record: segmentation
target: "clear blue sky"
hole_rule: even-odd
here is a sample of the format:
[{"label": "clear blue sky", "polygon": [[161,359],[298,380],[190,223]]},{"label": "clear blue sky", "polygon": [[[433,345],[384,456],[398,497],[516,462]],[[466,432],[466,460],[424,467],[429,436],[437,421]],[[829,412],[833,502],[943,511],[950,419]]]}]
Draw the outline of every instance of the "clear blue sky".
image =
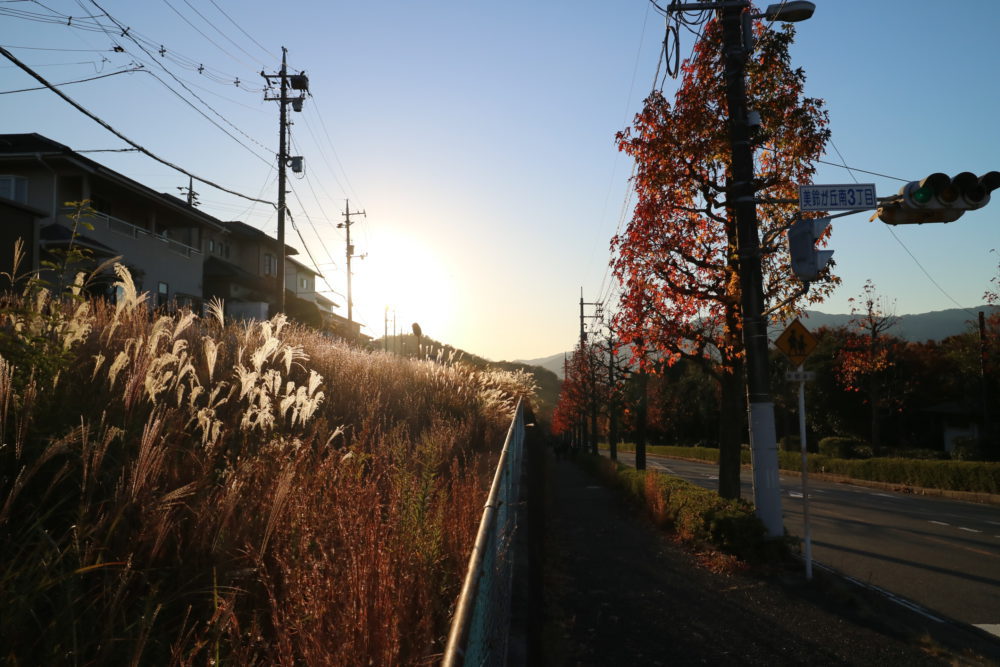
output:
[{"label": "clear blue sky", "polygon": [[[355,315],[378,337],[388,305],[405,331],[417,320],[426,334],[493,359],[536,358],[571,349],[577,337],[580,287],[588,302],[600,298],[609,257],[608,244],[622,217],[631,164],[614,149],[613,135],[630,121],[652,84],[663,32],[663,19],[642,0],[479,3],[466,1],[265,3],[254,0],[98,0],[98,4],[132,32],[155,44],[150,58],[126,37],[78,27],[87,12],[111,23],[90,0],[0,2],[2,12],[74,16],[74,25],[0,15],[0,43],[56,84],[123,69],[136,59],[251,149],[243,148],[147,73],[122,74],[62,89],[143,146],[196,173],[248,195],[276,198],[273,156],[277,146],[277,104],[232,84],[260,88],[260,70],[277,71],[281,45],[289,48],[289,66],[307,71],[313,96],[292,120],[293,153],[305,156],[306,177],[291,179],[290,208],[305,241],[289,229],[290,242],[301,250],[307,245],[333,291],[346,292],[343,231],[336,229],[345,200],[368,213],[352,231],[358,252],[369,254],[355,266]],[[820,1],[814,18],[799,25],[793,60],[807,72],[807,94],[826,99],[835,146],[850,166],[911,181],[932,172],[1000,170],[996,47],[1000,2],[972,0],[953,3]],[[905,313],[978,305],[1000,258],[1000,202],[950,224],[890,228],[861,214],[836,221],[832,243],[843,285],[820,310],[843,313],[868,277]],[[124,147],[121,142],[48,91],[0,95],[1,132],[39,132],[78,150]],[[176,192],[188,179],[146,158],[126,153],[96,153],[89,156],[161,191]],[[196,186],[206,211],[224,219],[240,219],[274,234],[277,219],[271,207],[249,204],[205,186]],[[34,81],[7,63],[0,63],[0,91],[30,87]],[[820,165],[817,183],[853,182],[846,169]],[[900,181],[855,172],[859,182],[876,182],[880,196],[896,192]],[[215,110],[208,110],[152,61],[159,60]],[[694,35],[681,37],[682,53],[689,54]]]}]

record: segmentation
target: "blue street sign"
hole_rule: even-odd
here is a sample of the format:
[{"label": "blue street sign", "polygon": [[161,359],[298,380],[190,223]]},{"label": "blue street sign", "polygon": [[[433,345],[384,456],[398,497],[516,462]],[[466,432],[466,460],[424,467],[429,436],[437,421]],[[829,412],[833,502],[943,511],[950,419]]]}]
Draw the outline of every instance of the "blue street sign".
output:
[{"label": "blue street sign", "polygon": [[874,209],[878,207],[874,184],[841,184],[837,185],[799,185],[799,205],[801,211],[860,210]]}]

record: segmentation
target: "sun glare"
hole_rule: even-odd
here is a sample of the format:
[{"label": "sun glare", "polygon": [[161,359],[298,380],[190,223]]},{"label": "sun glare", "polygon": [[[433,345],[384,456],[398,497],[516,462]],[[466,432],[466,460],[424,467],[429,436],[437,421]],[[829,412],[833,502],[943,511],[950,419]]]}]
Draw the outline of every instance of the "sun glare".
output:
[{"label": "sun glare", "polygon": [[392,318],[395,311],[397,328],[403,333],[410,333],[412,322],[418,322],[425,334],[439,340],[447,340],[452,323],[455,292],[448,265],[441,256],[422,240],[403,234],[397,234],[372,240],[368,256],[363,260],[355,260],[352,266],[354,273],[354,297],[355,317],[367,326],[366,332],[379,339],[383,333],[383,318],[388,307],[389,333],[392,334]]}]

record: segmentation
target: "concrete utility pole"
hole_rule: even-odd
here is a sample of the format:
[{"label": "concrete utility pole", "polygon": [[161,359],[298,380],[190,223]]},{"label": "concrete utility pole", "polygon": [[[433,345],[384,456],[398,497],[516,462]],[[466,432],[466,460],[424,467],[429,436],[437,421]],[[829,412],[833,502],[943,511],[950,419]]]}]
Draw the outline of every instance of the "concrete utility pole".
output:
[{"label": "concrete utility pole", "polygon": [[722,5],[717,11],[723,30],[724,76],[729,117],[732,181],[728,184],[727,205],[736,217],[743,339],[746,356],[746,374],[755,507],[771,538],[777,538],[784,534],[781,505],[774,410],[769,383],[767,326],[763,310],[763,291],[757,215],[755,197],[753,153],[748,120],[745,67],[749,54],[744,41],[743,17],[747,4]]},{"label": "concrete utility pole", "polygon": [[351,215],[359,215],[366,216],[365,211],[359,211],[351,212],[349,206],[349,200],[345,200],[345,210],[343,214],[345,218],[345,222],[339,223],[337,226],[344,229],[346,234],[346,249],[345,253],[346,261],[347,283],[347,303],[349,328],[353,323],[352,277],[351,264],[352,258],[357,257],[363,259],[367,256],[364,254],[359,256],[354,254],[354,247],[351,243],[350,228],[355,223],[351,221]]},{"label": "concrete utility pole", "polygon": [[616,354],[610,328],[607,340],[608,350],[608,436],[610,459],[617,462],[618,423],[617,425],[617,407],[615,381],[615,374]]},{"label": "concrete utility pole", "polygon": [[[585,318],[599,319],[601,315],[602,302],[584,302],[583,291],[581,286],[580,307],[580,347],[581,361],[585,361],[590,375],[588,403],[590,415],[590,430],[589,439],[587,432],[586,415],[581,416],[583,423],[582,429],[584,445],[588,444],[592,454],[596,454],[598,450],[597,443],[598,436],[597,431],[597,413],[596,380],[592,357],[586,346]],[[587,316],[584,313],[584,306],[596,306],[596,314]]]},{"label": "concrete utility pole", "polygon": [[[277,156],[278,164],[278,183],[277,238],[279,249],[277,255],[277,264],[276,305],[278,312],[285,312],[285,263],[286,259],[285,228],[286,206],[285,202],[286,188],[286,167],[291,158],[287,155],[287,133],[290,123],[287,119],[287,104],[292,101],[295,111],[301,111],[305,93],[308,89],[308,79],[304,73],[289,75],[287,71],[287,49],[282,46],[282,65],[279,73],[268,75],[262,71],[261,75],[270,84],[272,79],[280,79],[279,93],[277,97],[265,95],[265,101],[279,101],[279,151]],[[303,92],[299,98],[289,98],[288,94],[289,88]],[[301,171],[301,157],[293,166],[294,171]]]},{"label": "concrete utility pole", "polygon": [[981,398],[982,402],[983,422],[982,431],[979,437],[981,449],[984,454],[994,453],[986,450],[997,447],[992,444],[992,432],[989,405],[988,376],[989,378],[987,335],[984,311],[978,311],[978,320],[980,343]]}]

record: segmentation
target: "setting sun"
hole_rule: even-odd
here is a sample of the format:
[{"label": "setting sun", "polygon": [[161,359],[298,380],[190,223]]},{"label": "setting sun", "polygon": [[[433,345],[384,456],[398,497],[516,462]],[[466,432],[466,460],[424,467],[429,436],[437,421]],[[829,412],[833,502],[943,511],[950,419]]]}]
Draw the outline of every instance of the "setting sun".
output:
[{"label": "setting sun", "polygon": [[446,259],[424,241],[396,230],[390,235],[373,235],[367,245],[358,244],[359,252],[368,252],[365,259],[352,262],[355,318],[366,326],[366,332],[376,338],[383,336],[384,317],[388,308],[388,331],[392,334],[392,318],[395,311],[397,330],[409,334],[412,322],[419,322],[427,335],[440,340],[447,339],[446,333],[453,325],[454,288]]}]

